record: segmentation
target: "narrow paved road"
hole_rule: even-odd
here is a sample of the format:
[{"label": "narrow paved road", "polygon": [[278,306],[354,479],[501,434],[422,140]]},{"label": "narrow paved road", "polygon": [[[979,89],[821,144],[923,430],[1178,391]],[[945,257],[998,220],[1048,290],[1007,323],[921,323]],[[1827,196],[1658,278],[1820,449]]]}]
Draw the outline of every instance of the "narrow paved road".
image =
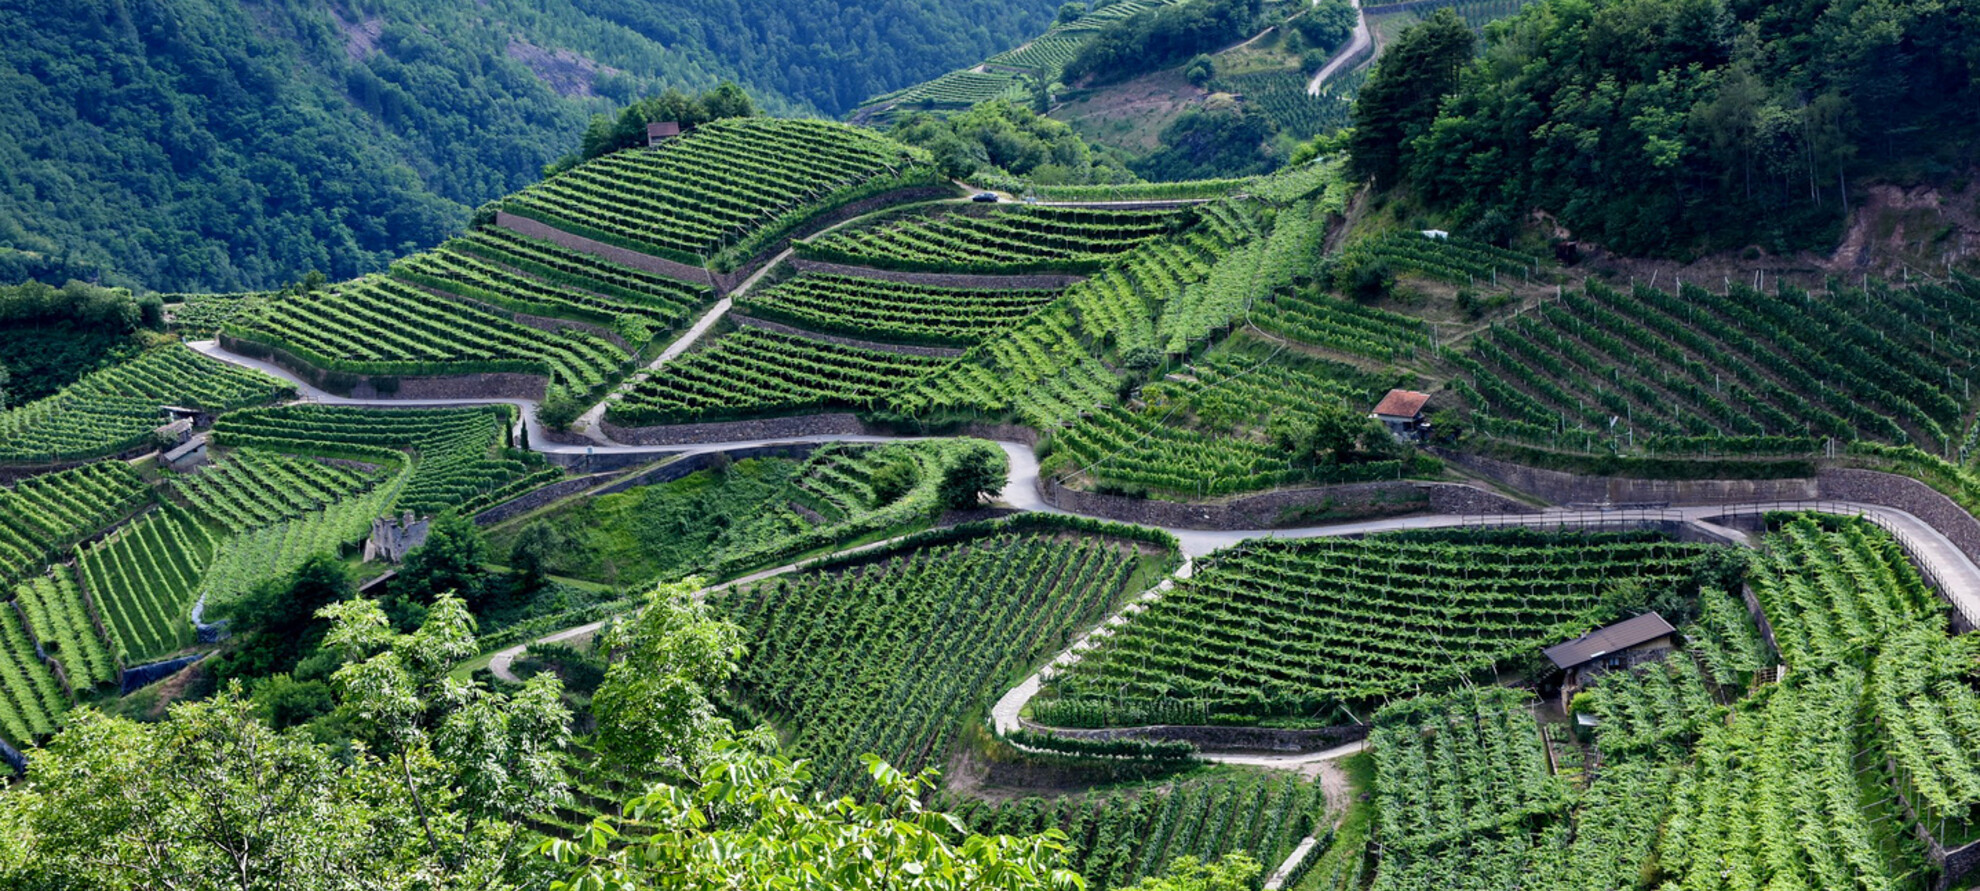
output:
[{"label": "narrow paved road", "polygon": [[1369,47],[1372,39],[1366,16],[1362,11],[1360,0],[1350,0],[1356,11],[1356,25],[1350,42],[1313,76],[1306,91],[1311,95],[1318,96],[1325,82],[1337,73],[1360,53]]}]

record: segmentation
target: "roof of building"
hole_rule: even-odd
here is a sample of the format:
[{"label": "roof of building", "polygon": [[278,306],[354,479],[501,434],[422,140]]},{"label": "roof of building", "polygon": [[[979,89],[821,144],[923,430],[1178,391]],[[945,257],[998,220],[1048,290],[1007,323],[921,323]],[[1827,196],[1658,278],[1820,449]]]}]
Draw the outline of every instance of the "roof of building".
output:
[{"label": "roof of building", "polygon": [[669,121],[665,122],[650,122],[647,126],[647,133],[649,138],[658,137],[670,137],[679,135],[681,131],[679,123]]},{"label": "roof of building", "polygon": [[1373,414],[1393,417],[1412,418],[1420,414],[1431,397],[1427,394],[1408,390],[1395,389],[1389,391],[1373,410]]},{"label": "roof of building", "polygon": [[207,437],[202,434],[193,437],[163,454],[163,459],[169,463],[176,461],[190,454],[203,448],[207,445]]},{"label": "roof of building", "polygon": [[1544,653],[1559,669],[1572,669],[1609,653],[1627,649],[1674,633],[1675,629],[1656,612],[1650,612],[1590,632],[1576,639],[1544,649]]}]

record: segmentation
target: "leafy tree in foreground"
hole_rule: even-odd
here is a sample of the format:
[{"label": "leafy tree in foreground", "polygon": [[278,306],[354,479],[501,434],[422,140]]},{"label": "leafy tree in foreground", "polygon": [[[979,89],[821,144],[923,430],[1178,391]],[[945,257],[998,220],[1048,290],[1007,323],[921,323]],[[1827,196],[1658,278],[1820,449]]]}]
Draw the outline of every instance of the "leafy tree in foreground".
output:
[{"label": "leafy tree in foreground", "polygon": [[716,617],[692,595],[703,586],[698,577],[656,587],[647,604],[629,621],[615,626],[603,637],[602,649],[616,655],[592,700],[598,726],[595,743],[603,754],[630,768],[678,776],[694,776],[709,762],[717,742],[731,735],[730,723],[716,714],[709,694],[732,676],[743,653],[742,632],[736,625]]},{"label": "leafy tree in foreground", "polygon": [[432,519],[426,542],[409,552],[392,585],[393,592],[410,601],[426,602],[440,592],[450,591],[467,600],[469,604],[479,606],[488,586],[488,572],[482,567],[489,559],[486,541],[470,519],[450,512]]},{"label": "leafy tree in foreground", "polygon": [[1205,863],[1192,856],[1179,857],[1171,863],[1166,875],[1146,878],[1129,891],[1250,891],[1262,870],[1262,865],[1247,853],[1239,851],[1227,855],[1215,862]]},{"label": "leafy tree in foreground", "polygon": [[548,842],[542,849],[568,873],[551,887],[560,891],[664,891],[695,889],[790,889],[796,891],[895,889],[902,891],[1040,891],[1085,888],[1084,880],[1052,865],[1063,848],[1064,835],[1055,830],[1029,837],[968,835],[955,817],[924,809],[920,800],[934,785],[934,771],[912,778],[869,755],[866,762],[880,792],[869,805],[846,798],[828,802],[807,799],[802,790],[810,778],[805,764],[754,752],[744,746],[726,743],[692,789],[666,785],[628,803],[624,819],[599,818],[577,840]]},{"label": "leafy tree in foreground", "polygon": [[211,701],[177,704],[163,723],[147,725],[78,708],[65,730],[35,755],[24,784],[0,797],[0,887],[40,891],[196,888],[280,891],[365,888],[440,891],[517,888],[517,877],[536,865],[520,822],[566,800],[569,790],[561,769],[569,715],[554,677],[542,675],[508,697],[443,677],[455,661],[473,650],[473,623],[460,599],[442,594],[417,632],[397,635],[372,600],[346,600],[322,611],[335,624],[326,641],[350,660],[332,677],[349,723],[360,735],[341,758],[300,730],[274,731],[234,684]]}]

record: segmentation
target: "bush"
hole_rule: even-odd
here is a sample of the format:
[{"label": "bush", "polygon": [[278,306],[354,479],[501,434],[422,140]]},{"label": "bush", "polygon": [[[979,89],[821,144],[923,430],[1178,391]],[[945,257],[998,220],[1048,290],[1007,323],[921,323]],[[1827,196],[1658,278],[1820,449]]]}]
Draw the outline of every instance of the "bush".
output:
[{"label": "bush", "polygon": [[915,463],[910,460],[897,460],[884,465],[875,471],[869,482],[874,495],[873,507],[878,508],[899,500],[910,492],[920,479]]},{"label": "bush", "polygon": [[944,475],[938,490],[942,503],[951,509],[966,510],[978,507],[984,495],[993,497],[999,494],[1008,480],[1008,460],[999,447],[986,442],[972,441],[970,448],[960,450],[944,469]]}]

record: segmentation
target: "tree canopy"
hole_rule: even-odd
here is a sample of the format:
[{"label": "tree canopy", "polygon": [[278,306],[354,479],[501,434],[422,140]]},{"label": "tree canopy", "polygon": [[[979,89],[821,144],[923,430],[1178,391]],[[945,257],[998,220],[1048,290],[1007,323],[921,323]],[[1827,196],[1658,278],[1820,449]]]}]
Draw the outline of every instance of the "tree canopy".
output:
[{"label": "tree canopy", "polygon": [[1910,182],[1969,164],[1980,120],[1979,6],[1918,0],[1547,0],[1489,28],[1485,54],[1452,81],[1443,77],[1458,42],[1449,20],[1431,20],[1398,40],[1362,94],[1353,146],[1356,166],[1383,185],[1400,185],[1488,237],[1503,236],[1510,223],[1539,208],[1574,233],[1628,253],[1678,254],[1753,244],[1782,251],[1822,245],[1838,231],[1853,185],[1873,176]]}]

